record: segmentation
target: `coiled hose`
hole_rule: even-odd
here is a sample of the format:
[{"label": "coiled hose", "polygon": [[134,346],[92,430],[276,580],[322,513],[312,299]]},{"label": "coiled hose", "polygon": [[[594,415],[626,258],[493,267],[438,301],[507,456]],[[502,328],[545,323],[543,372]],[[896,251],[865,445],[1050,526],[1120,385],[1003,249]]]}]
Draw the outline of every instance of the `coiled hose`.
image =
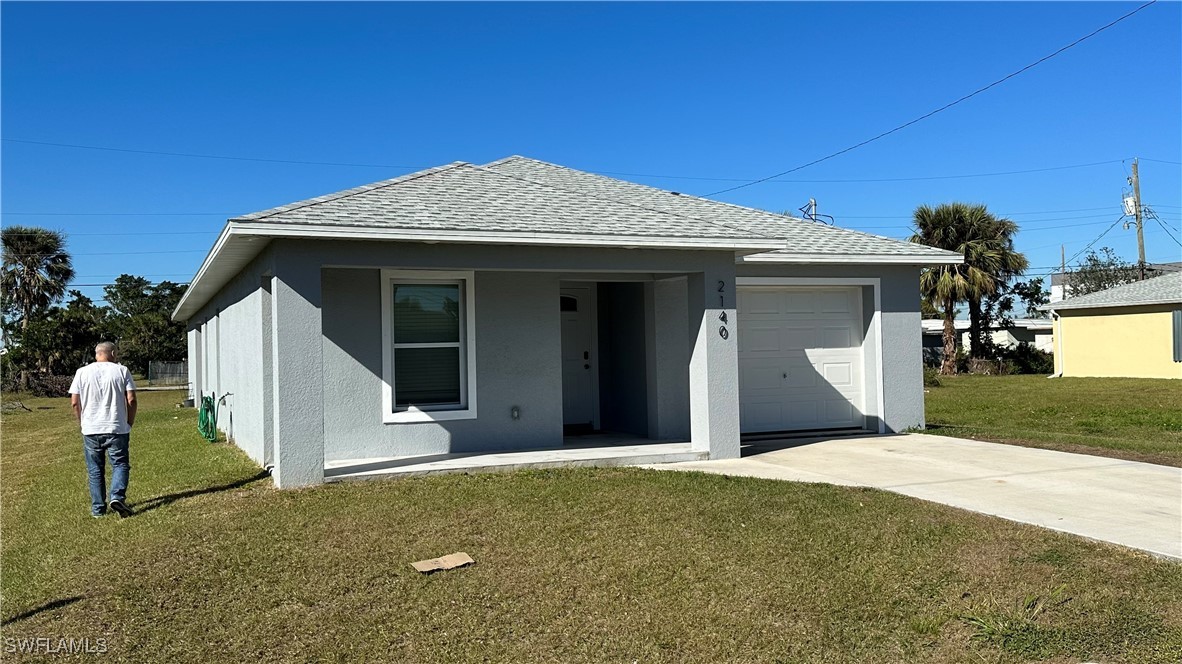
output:
[{"label": "coiled hose", "polygon": [[212,443],[217,441],[217,405],[213,395],[208,396],[202,396],[198,417],[198,431],[205,439]]}]

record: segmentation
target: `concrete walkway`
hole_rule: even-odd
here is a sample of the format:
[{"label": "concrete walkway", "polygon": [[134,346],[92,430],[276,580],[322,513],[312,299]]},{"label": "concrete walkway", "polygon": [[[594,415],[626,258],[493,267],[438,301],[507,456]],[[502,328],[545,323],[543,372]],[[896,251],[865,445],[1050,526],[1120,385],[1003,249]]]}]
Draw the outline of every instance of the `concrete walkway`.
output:
[{"label": "concrete walkway", "polygon": [[743,459],[687,462],[648,467],[797,481],[871,487],[1138,549],[1163,557],[1182,560],[1182,469],[1092,456],[922,434],[764,442],[745,450]]}]

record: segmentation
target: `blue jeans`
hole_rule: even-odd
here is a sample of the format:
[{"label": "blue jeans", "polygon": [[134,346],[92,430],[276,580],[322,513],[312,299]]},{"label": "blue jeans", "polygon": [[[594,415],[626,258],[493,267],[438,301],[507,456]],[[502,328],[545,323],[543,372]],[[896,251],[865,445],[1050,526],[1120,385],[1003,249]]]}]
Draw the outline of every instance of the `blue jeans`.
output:
[{"label": "blue jeans", "polygon": [[110,458],[112,469],[110,488],[110,501],[125,501],[130,469],[129,456],[129,434],[93,434],[83,436],[83,447],[88,469],[89,488],[92,503],[91,507],[92,515],[104,514],[107,508],[105,480],[105,465],[106,457]]}]

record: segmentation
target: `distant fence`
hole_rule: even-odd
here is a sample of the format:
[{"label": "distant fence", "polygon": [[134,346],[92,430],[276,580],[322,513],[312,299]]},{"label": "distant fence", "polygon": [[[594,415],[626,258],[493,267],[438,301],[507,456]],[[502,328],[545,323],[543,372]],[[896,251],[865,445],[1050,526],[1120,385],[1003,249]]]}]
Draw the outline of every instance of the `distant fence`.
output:
[{"label": "distant fence", "polygon": [[167,385],[183,386],[188,384],[187,362],[163,362],[153,361],[149,363],[148,384],[152,386]]}]

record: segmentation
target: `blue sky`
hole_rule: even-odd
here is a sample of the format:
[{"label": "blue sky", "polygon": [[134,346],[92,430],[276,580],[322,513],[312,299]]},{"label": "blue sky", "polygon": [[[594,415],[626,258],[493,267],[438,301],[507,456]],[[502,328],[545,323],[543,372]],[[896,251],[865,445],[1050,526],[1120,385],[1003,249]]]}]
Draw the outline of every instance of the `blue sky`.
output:
[{"label": "blue sky", "polygon": [[[459,160],[481,163],[517,153],[692,194],[708,194],[739,182],[693,178],[759,178],[800,165],[899,125],[1031,63],[1135,8],[1139,3],[432,4],[4,3],[0,7],[2,26],[2,223],[41,225],[67,231],[80,284],[105,283],[124,272],[184,282],[192,276],[227,217]],[[1060,242],[1071,257],[1117,220],[1131,158],[1139,155],[1143,198],[1178,236],[1182,212],[1182,4],[1161,2],[1057,57],[958,106],[860,149],[774,181],[719,195],[722,200],[779,211],[798,209],[811,197],[842,226],[903,238],[914,206],[956,200],[981,202],[1021,223],[1018,245],[1038,268],[1058,265]],[[11,139],[138,150],[372,165],[336,166],[179,157],[19,143]],[[1145,228],[1149,260],[1181,260],[1182,248],[1152,219]],[[1136,260],[1135,232],[1116,226],[1098,243]],[[1051,169],[1021,174],[957,178],[947,176]],[[943,177],[882,183],[848,181]],[[98,298],[100,286],[80,288]]]}]

